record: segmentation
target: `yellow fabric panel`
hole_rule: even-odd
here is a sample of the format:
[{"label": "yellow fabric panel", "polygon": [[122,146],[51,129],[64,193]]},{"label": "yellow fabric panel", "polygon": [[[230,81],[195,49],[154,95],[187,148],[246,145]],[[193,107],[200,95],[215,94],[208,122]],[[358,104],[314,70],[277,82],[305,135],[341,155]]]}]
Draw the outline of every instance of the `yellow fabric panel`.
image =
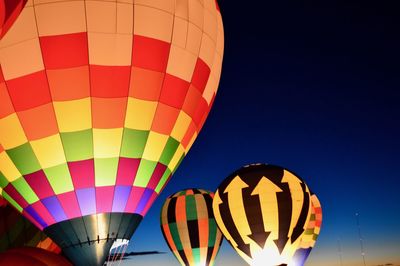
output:
[{"label": "yellow fabric panel", "polygon": [[90,98],[85,98],[83,99],[75,100],[71,101],[59,102],[53,102],[54,107],[60,132],[70,132],[83,130],[92,128],[91,107],[91,103]]},{"label": "yellow fabric panel", "polygon": [[27,142],[27,139],[19,120],[16,113],[14,113],[4,118],[0,119],[0,142],[4,149],[8,150],[9,149],[14,148],[23,144]]},{"label": "yellow fabric panel", "polygon": [[145,148],[143,153],[142,158],[145,159],[152,161],[158,161],[163,151],[169,136],[157,133],[153,131],[150,131]]},{"label": "yellow fabric panel", "polygon": [[164,11],[150,7],[138,5],[135,5],[134,10],[134,30],[135,34],[160,40],[170,43],[172,35],[173,15]]},{"label": "yellow fabric panel", "polygon": [[141,100],[129,97],[128,100],[126,116],[125,123],[125,127],[132,129],[145,130],[150,130],[154,116],[157,106],[157,102]]},{"label": "yellow fabric panel", "polygon": [[136,5],[151,6],[158,9],[168,12],[172,14],[174,12],[175,4],[175,0],[135,0],[135,3]]},{"label": "yellow fabric panel", "polygon": [[87,28],[88,32],[109,33],[115,33],[116,31],[117,13],[116,2],[104,1],[86,1],[86,10]]},{"label": "yellow fabric panel", "polygon": [[208,35],[215,44],[217,41],[218,32],[216,16],[215,12],[212,13],[210,10],[204,9],[204,21],[203,32]]},{"label": "yellow fabric panel", "polygon": [[168,206],[171,199],[169,198],[167,198],[161,210],[161,225],[169,224],[168,223],[167,217],[168,213],[168,208],[165,206]]},{"label": "yellow fabric panel", "polygon": [[214,61],[216,45],[213,41],[208,35],[204,34],[203,33],[202,39],[199,56],[208,66],[211,66],[212,65]]},{"label": "yellow fabric panel", "polygon": [[171,137],[172,137],[178,141],[180,142],[183,138],[190,124],[191,120],[190,116],[185,113],[184,111],[180,111],[177,120],[171,133]]},{"label": "yellow fabric panel", "polygon": [[172,45],[170,51],[168,63],[167,68],[167,73],[180,78],[184,80],[189,82],[191,81],[194,70],[197,60],[197,55],[194,55],[186,50],[177,46]]},{"label": "yellow fabric panel", "polygon": [[38,161],[42,168],[48,168],[65,163],[66,163],[66,160],[61,139],[59,134],[58,134],[30,142],[31,145],[36,157],[37,157]]},{"label": "yellow fabric panel", "polygon": [[132,34],[133,32],[133,20],[134,22],[133,15],[133,10],[134,6],[131,4],[121,3],[117,3],[117,15],[118,13],[117,20],[117,33],[124,34]]},{"label": "yellow fabric panel", "polygon": [[175,16],[179,17],[187,21],[188,21],[189,15],[188,11],[189,9],[188,4],[188,0],[175,0]]},{"label": "yellow fabric panel", "polygon": [[203,11],[203,7],[201,2],[197,0],[188,0],[189,16],[189,22],[195,24],[198,28],[203,29],[204,18]]},{"label": "yellow fabric panel", "polygon": [[90,32],[88,35],[89,61],[89,63],[93,65],[118,66],[131,66],[132,46],[132,35],[121,34],[117,34],[95,33]]},{"label": "yellow fabric panel", "polygon": [[172,171],[174,171],[179,161],[179,160],[184,153],[184,149],[182,145],[180,143],[175,153],[168,166],[168,168]]},{"label": "yellow fabric panel", "polygon": [[[40,36],[65,35],[70,33],[85,32],[86,28],[85,3],[82,1],[74,1],[68,0],[66,1],[58,2],[39,5],[35,3],[35,9],[37,20],[37,25]],[[71,19],[72,16],[75,19]]]},{"label": "yellow fabric panel", "polygon": [[18,18],[14,23],[7,33],[1,40],[0,44],[0,48],[6,47],[32,39],[37,38],[38,34],[37,31],[36,24],[31,22],[35,21],[35,16],[34,12],[33,7],[27,7],[27,4],[21,12]]},{"label": "yellow fabric panel", "polygon": [[[208,221],[209,215],[207,207],[205,199],[204,201],[204,196],[201,194],[195,194],[194,197],[195,197],[196,205],[196,215],[199,221],[201,219],[207,219]],[[208,227],[208,224],[207,225]]]},{"label": "yellow fabric panel", "polygon": [[[36,37],[35,39],[28,40],[11,46],[0,49],[0,60],[3,73],[5,80],[10,80],[22,76],[34,73],[44,69],[39,41]],[[21,62],[25,62],[22,65]]]},{"label": "yellow fabric panel", "polygon": [[174,24],[172,40],[172,44],[178,46],[185,49],[186,45],[188,28],[188,21],[184,19],[177,17],[175,17]]},{"label": "yellow fabric panel", "polygon": [[219,208],[219,206],[222,202],[222,201],[219,195],[219,190],[217,190],[214,196],[212,204],[213,211],[215,219],[219,229],[227,240],[230,241],[230,242],[232,246],[236,246],[237,245],[235,241],[232,237],[229,232],[225,226],[224,222],[223,222]]},{"label": "yellow fabric panel", "polygon": [[123,132],[123,128],[107,129],[98,129],[94,128],[93,131],[94,158],[108,158],[119,157],[121,145],[122,136]]},{"label": "yellow fabric panel", "polygon": [[187,41],[186,45],[186,49],[194,54],[198,55],[200,50],[201,43],[202,37],[202,30],[192,23],[189,23],[188,26]]},{"label": "yellow fabric panel", "polygon": [[6,153],[7,152],[3,152],[1,153],[0,154],[0,171],[6,178],[9,182],[11,182],[17,179],[22,176],[21,174],[15,166],[14,164]]}]

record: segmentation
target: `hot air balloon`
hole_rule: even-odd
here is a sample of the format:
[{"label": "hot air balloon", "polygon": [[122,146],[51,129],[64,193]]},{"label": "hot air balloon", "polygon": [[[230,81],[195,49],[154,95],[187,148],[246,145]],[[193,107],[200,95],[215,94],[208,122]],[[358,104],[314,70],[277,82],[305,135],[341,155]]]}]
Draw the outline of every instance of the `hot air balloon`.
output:
[{"label": "hot air balloon", "polygon": [[211,108],[220,77],[224,42],[222,20],[215,0],[196,1],[188,0],[116,0],[65,0],[61,1],[29,1],[12,27],[0,42],[0,185],[4,197],[57,243],[69,259],[76,265],[103,265],[114,239],[129,239],[150,207],[193,144]]},{"label": "hot air balloon", "polygon": [[13,24],[15,20],[16,20],[27,1],[28,0],[0,0],[0,39],[5,35],[8,30]]},{"label": "hot air balloon", "polygon": [[166,200],[162,208],[161,215],[161,228],[164,237],[169,247],[181,265],[200,266],[204,266],[213,265],[220,246],[222,242],[222,235],[218,228],[213,215],[212,206],[212,200],[215,193],[201,189],[186,189],[169,196]]},{"label": "hot air balloon", "polygon": [[315,245],[317,239],[320,233],[322,222],[322,210],[321,205],[319,200],[315,194],[311,193],[311,215],[308,223],[305,232],[302,237],[298,248],[293,258],[293,262],[294,266],[304,266],[305,262],[309,256],[312,249]]},{"label": "hot air balloon", "polygon": [[18,248],[11,249],[3,253],[0,253],[0,265],[7,265],[22,266],[26,265],[33,266],[73,266],[70,262],[62,256],[43,249],[31,247],[22,247]]},{"label": "hot air balloon", "polygon": [[292,257],[298,246],[311,214],[310,193],[308,187],[302,179],[288,170],[278,166],[262,164],[253,164],[241,168],[232,173],[221,183],[216,192],[213,201],[213,209],[216,221],[224,236],[241,257],[249,264],[253,266],[261,266],[290,265]]},{"label": "hot air balloon", "polygon": [[62,251],[56,244],[41,231],[37,228],[17,211],[11,206],[0,196],[0,253],[12,248],[17,248],[26,246],[29,247],[36,247],[44,249],[48,251],[53,252],[58,254]]}]

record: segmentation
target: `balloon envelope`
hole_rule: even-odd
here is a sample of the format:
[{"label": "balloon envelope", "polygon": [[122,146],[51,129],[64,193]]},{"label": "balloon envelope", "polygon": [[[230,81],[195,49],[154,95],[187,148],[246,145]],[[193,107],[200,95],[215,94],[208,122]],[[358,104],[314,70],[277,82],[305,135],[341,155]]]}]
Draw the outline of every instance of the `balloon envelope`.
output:
[{"label": "balloon envelope", "polygon": [[0,0],[0,39],[6,34],[9,29],[13,24],[18,17],[21,11],[25,5],[27,1],[28,0]]},{"label": "balloon envelope", "polygon": [[3,252],[9,249],[27,246],[30,247],[36,247],[44,249],[48,251],[53,252],[58,254],[62,251],[56,244],[41,231],[30,222],[20,213],[11,206],[0,196],[0,252]]},{"label": "balloon envelope", "polygon": [[61,1],[29,1],[12,27],[0,42],[0,184],[3,196],[55,241],[59,244],[68,258],[78,265],[103,263],[114,240],[120,238],[129,240],[143,217],[192,145],[210,111],[220,77],[223,49],[223,31],[221,15],[214,0],[197,1],[153,0],[123,1],[98,0],[94,1],[65,0]]},{"label": "balloon envelope", "polygon": [[213,201],[213,210],[218,226],[231,245],[246,262],[251,265],[290,265],[294,253],[304,232],[311,213],[310,192],[304,181],[293,173],[279,166],[260,164],[253,164],[239,169],[231,174],[221,183],[216,192]]},{"label": "balloon envelope", "polygon": [[212,210],[212,199],[215,193],[201,189],[188,189],[175,193],[167,198],[162,208],[161,215],[161,228],[164,237],[169,247],[175,256],[182,265],[203,266],[214,265],[215,259],[222,241],[222,235],[217,227]]},{"label": "balloon envelope", "polygon": [[19,248],[14,248],[0,254],[0,265],[4,265],[23,266],[27,265],[32,266],[72,266],[72,264],[66,259],[60,255],[38,248],[28,247],[23,247]]},{"label": "balloon envelope", "polygon": [[320,233],[322,222],[322,210],[320,202],[316,195],[312,193],[311,196],[311,215],[305,232],[302,237],[298,248],[293,258],[293,266],[303,266],[309,256],[312,249],[315,245],[317,239]]}]

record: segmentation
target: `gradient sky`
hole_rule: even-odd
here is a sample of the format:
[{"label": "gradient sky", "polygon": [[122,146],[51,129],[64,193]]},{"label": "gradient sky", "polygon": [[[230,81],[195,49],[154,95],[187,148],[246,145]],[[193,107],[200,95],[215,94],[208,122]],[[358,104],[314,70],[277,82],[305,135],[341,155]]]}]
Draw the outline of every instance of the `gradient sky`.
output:
[{"label": "gradient sky", "polygon": [[[134,265],[179,265],[163,240],[159,225],[160,209],[166,198],[174,192],[191,187],[201,188],[215,191],[220,182],[233,171],[248,163],[259,162],[281,165],[299,174],[320,199],[324,214],[321,234],[306,266],[340,266],[339,243],[342,251],[342,261],[344,266],[363,266],[355,214],[359,213],[360,227],[366,254],[366,261],[369,266],[390,263],[400,266],[400,177],[398,169],[400,162],[400,51],[400,22],[395,1],[376,1],[372,4],[348,0],[346,4],[322,3],[328,1],[257,1],[219,0],[225,27],[225,51],[221,82],[214,106],[204,127],[188,155],[146,216],[133,237],[129,249],[133,251],[159,250],[167,253],[137,257],[124,263]],[[225,241],[216,260],[216,266],[233,266],[246,265]]]}]

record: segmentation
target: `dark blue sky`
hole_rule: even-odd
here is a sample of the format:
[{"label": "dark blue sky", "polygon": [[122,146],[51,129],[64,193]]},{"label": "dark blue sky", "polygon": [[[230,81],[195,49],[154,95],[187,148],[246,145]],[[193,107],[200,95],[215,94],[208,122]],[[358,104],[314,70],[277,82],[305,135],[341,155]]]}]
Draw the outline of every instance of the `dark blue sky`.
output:
[{"label": "dark blue sky", "polygon": [[[376,1],[370,4],[359,1],[349,1],[345,4],[331,3],[321,3],[325,1],[234,1],[220,1],[220,5],[225,27],[225,54],[220,86],[213,108],[203,129],[189,153],[134,235],[131,247],[134,251],[157,250],[169,252],[156,257],[164,262],[159,265],[177,265],[162,237],[159,227],[159,213],[165,198],[176,191],[191,187],[215,190],[221,181],[233,171],[245,164],[259,162],[281,165],[299,174],[320,198],[324,216],[321,234],[308,265],[330,266],[339,265],[338,242],[341,246],[343,263],[348,266],[362,265],[355,213],[360,212],[360,222],[366,254],[367,265],[390,263],[400,264],[400,202],[398,198],[400,185],[400,175],[398,169],[400,165],[400,18],[394,1]],[[246,265],[234,253],[228,244],[224,242],[216,265]],[[149,263],[157,259],[153,256],[137,259],[136,265]]]}]

